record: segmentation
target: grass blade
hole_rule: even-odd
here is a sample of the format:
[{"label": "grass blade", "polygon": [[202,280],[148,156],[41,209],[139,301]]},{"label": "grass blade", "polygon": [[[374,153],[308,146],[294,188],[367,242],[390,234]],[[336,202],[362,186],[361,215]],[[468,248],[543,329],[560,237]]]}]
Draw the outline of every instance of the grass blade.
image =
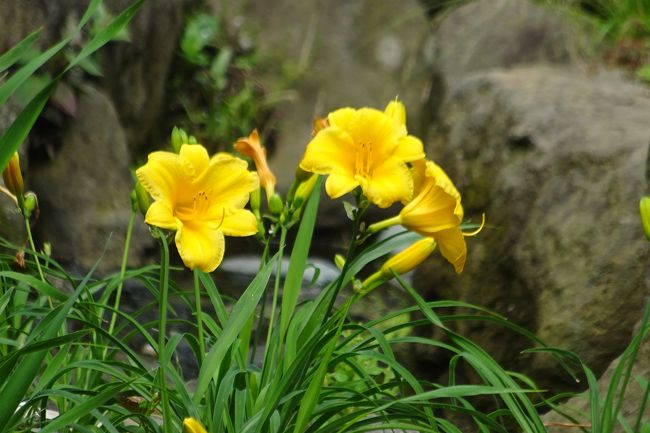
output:
[{"label": "grass blade", "polygon": [[267,285],[272,269],[275,264],[274,257],[260,271],[242,295],[236,304],[229,317],[219,338],[207,354],[205,359],[200,369],[193,400],[195,404],[198,404],[205,393],[210,382],[218,372],[222,361],[227,352],[236,340],[239,333],[246,324],[253,313]]}]

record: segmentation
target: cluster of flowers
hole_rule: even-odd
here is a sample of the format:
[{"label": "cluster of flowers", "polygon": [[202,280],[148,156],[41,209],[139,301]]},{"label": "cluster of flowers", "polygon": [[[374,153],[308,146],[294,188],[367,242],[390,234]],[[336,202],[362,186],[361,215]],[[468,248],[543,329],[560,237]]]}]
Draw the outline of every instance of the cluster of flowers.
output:
[{"label": "cluster of flowers", "polygon": [[[466,260],[466,245],[461,227],[463,212],[460,194],[444,171],[433,162],[426,159],[422,142],[407,132],[405,106],[396,100],[389,103],[384,111],[371,108],[343,108],[329,113],[327,118],[315,120],[313,136],[299,165],[302,171],[315,174],[297,183],[313,184],[314,175],[327,175],[326,192],[331,198],[336,199],[359,188],[368,201],[384,209],[399,201],[404,205],[398,215],[370,225],[367,230],[371,234],[393,225],[400,225],[424,237],[385,263],[377,277],[395,272],[402,273],[416,266],[437,247],[458,273],[462,271]],[[210,158],[206,149],[201,144],[178,143],[176,152],[157,151],[150,154],[147,163],[136,171],[139,182],[155,201],[147,209],[145,220],[148,224],[176,232],[175,239],[179,254],[187,267],[211,273],[220,263],[224,254],[224,236],[247,236],[255,234],[260,227],[258,204],[251,211],[244,208],[249,200],[261,188],[265,190],[270,209],[284,206],[275,189],[276,179],[267,164],[265,152],[256,130],[251,135],[238,141],[234,148],[254,161],[257,172],[248,171],[247,162],[229,153],[219,153]]]}]

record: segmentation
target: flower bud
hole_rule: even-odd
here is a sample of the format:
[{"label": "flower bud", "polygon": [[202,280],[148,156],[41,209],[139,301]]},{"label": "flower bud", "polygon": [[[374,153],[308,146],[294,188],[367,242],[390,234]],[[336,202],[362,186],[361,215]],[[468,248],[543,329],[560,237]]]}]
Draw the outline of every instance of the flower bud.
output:
[{"label": "flower bud", "polygon": [[250,202],[249,200],[250,206],[252,211],[256,216],[259,219],[261,204],[261,189],[259,188],[255,190],[250,194]]},{"label": "flower bud", "polygon": [[277,215],[281,213],[284,207],[284,205],[280,196],[276,193],[274,193],[269,200],[268,203],[270,211],[274,214]]},{"label": "flower bud", "polygon": [[3,178],[6,188],[17,198],[20,204],[22,200],[24,188],[23,179],[20,167],[19,155],[16,151],[9,161],[3,173]]},{"label": "flower bud", "polygon": [[[138,210],[143,214],[141,215],[146,215],[148,208],[149,210],[150,202],[149,196],[147,192],[138,180],[135,184],[132,194],[132,205],[134,212]],[[135,196],[135,208],[133,201],[133,193]]]},{"label": "flower bud", "polygon": [[643,196],[640,201],[640,214],[643,228],[646,238],[650,240],[650,196]]},{"label": "flower bud", "polygon": [[345,260],[344,256],[340,254],[336,254],[334,258],[334,260],[336,267],[340,270],[342,270],[345,264]]},{"label": "flower bud", "polygon": [[38,203],[37,196],[31,191],[24,195],[23,209],[22,207],[23,214],[26,218],[30,218],[33,212],[38,210]]},{"label": "flower bud", "polygon": [[172,148],[175,153],[179,153],[180,149],[183,144],[189,144],[189,138],[187,134],[182,128],[174,127],[172,131],[171,138],[171,142]]},{"label": "flower bud", "polygon": [[384,263],[379,270],[366,279],[358,291],[365,295],[384,281],[391,278],[394,272],[398,274],[403,274],[412,270],[425,260],[436,248],[436,242],[433,238],[427,237],[417,241],[402,251],[393,256]]},{"label": "flower bud", "polygon": [[317,182],[319,175],[313,173],[309,178],[301,183],[297,188],[294,197],[294,207],[299,208],[303,203],[307,201],[313,190]]},{"label": "flower bud", "polygon": [[436,243],[433,238],[428,237],[419,240],[411,245],[407,248],[392,257],[383,264],[380,271],[386,276],[390,276],[393,271],[398,274],[403,274],[412,270],[425,260],[435,249]]},{"label": "flower bud", "polygon": [[193,418],[184,418],[183,425],[183,433],[207,433],[206,429],[203,426],[199,421]]}]

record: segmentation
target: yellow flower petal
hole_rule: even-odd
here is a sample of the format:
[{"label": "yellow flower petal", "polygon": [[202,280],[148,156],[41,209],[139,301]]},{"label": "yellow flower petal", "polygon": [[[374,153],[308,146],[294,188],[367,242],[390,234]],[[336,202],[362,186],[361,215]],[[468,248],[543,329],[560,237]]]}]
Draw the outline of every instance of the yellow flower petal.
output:
[{"label": "yellow flower petal", "polygon": [[354,145],[350,136],[347,132],[336,127],[329,127],[320,131],[307,146],[307,148],[300,164],[300,168],[306,171],[318,174],[328,174],[333,171],[346,172],[351,173],[354,169]]},{"label": "yellow flower petal", "polygon": [[442,256],[454,266],[456,273],[462,273],[466,261],[467,249],[464,237],[459,227],[452,228],[440,231],[435,234],[434,238],[438,243]]},{"label": "yellow flower petal", "polygon": [[410,162],[418,160],[425,158],[425,155],[422,142],[418,138],[409,135],[399,138],[397,146],[392,156],[401,159],[404,161]]},{"label": "yellow flower petal", "polygon": [[330,126],[334,126],[339,129],[346,131],[351,131],[354,127],[357,117],[357,110],[349,107],[345,107],[334,111],[328,114],[327,121]]},{"label": "yellow flower petal", "polygon": [[206,429],[203,426],[199,421],[193,418],[188,417],[184,419],[183,424],[183,433],[207,433]]},{"label": "yellow flower petal", "polygon": [[230,236],[249,236],[257,233],[257,220],[252,212],[245,209],[241,209],[231,214],[224,217],[220,227],[224,234]]},{"label": "yellow flower petal", "polygon": [[248,201],[250,193],[260,187],[257,174],[247,170],[248,164],[243,159],[221,154],[212,159],[208,167],[200,178],[195,181],[197,190],[205,192],[208,197],[209,207],[206,211],[206,217],[210,219],[222,218],[223,208],[231,208],[238,209],[243,207]]},{"label": "yellow flower petal", "polygon": [[397,100],[389,102],[384,111],[386,115],[390,117],[402,125],[406,125],[406,112],[404,104]]},{"label": "yellow flower petal", "polygon": [[139,181],[145,189],[156,200],[167,200],[171,201],[176,195],[177,187],[179,183],[190,183],[191,179],[183,168],[178,155],[170,152],[157,151],[150,154],[146,164],[136,170],[136,175]]},{"label": "yellow flower petal", "polygon": [[149,207],[146,214],[145,221],[147,224],[170,230],[176,230],[181,222],[178,219],[174,217],[173,210],[169,203],[165,201],[154,201]]},{"label": "yellow flower petal", "polygon": [[188,171],[188,174],[193,177],[198,176],[207,168],[210,161],[209,155],[206,149],[201,145],[182,144],[179,154],[181,162]]},{"label": "yellow flower petal", "polygon": [[381,208],[385,208],[397,201],[407,201],[413,196],[413,182],[411,174],[406,164],[395,158],[391,158],[383,164],[375,168],[372,176],[364,185],[363,180],[359,180],[369,200]]},{"label": "yellow flower petal", "polygon": [[177,231],[175,238],[176,245],[180,256],[186,266],[192,270],[197,268],[206,273],[211,272],[220,264],[223,258],[225,247],[224,235],[216,223],[210,223],[185,222]]},{"label": "yellow flower petal", "polygon": [[359,185],[358,181],[353,178],[350,178],[347,173],[342,172],[340,173],[333,173],[328,176],[325,186],[328,196],[334,199],[338,198],[351,191],[355,189]]}]

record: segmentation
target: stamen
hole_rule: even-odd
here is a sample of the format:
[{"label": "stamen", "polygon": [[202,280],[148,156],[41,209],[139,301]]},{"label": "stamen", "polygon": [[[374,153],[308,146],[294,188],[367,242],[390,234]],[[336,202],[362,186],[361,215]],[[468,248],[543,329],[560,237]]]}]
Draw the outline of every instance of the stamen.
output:
[{"label": "stamen", "polygon": [[475,230],[471,232],[462,232],[463,236],[470,237],[475,236],[479,233],[481,232],[485,225],[486,219],[485,213],[483,213],[482,216],[482,221],[479,227]]}]

